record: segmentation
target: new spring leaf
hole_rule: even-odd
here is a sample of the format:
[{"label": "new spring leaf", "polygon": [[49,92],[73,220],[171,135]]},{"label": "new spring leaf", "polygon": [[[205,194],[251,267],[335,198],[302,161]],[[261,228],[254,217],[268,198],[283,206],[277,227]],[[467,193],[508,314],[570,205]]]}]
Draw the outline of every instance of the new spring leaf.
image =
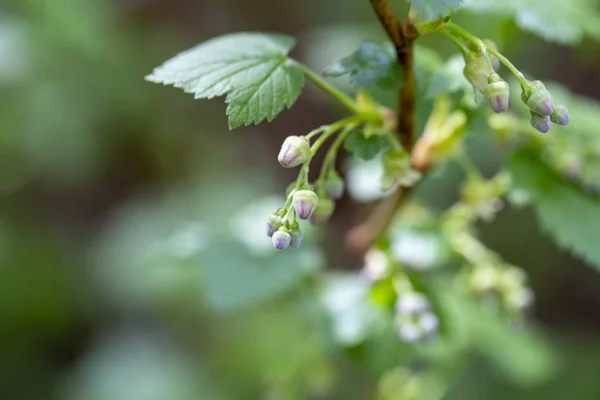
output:
[{"label": "new spring leaf", "polygon": [[281,35],[257,33],[234,33],[211,39],[175,56],[156,69],[145,79],[149,81],[182,88],[186,93],[193,93],[196,99],[211,98],[227,94],[226,100],[228,104],[227,111],[230,129],[243,125],[257,124],[265,120],[271,121],[285,107],[289,108],[301,93],[304,82],[304,77],[301,68],[286,56],[296,42],[292,37]]}]

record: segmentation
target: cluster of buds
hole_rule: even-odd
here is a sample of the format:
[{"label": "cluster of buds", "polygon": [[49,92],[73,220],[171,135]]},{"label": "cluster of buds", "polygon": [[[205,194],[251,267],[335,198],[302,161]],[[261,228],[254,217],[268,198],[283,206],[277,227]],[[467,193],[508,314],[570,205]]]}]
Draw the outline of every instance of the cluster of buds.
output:
[{"label": "cluster of buds", "polygon": [[551,94],[540,80],[528,81],[526,85],[522,85],[523,90],[521,96],[522,100],[530,110],[530,122],[533,127],[541,133],[545,133],[549,131],[552,123],[560,125],[567,125],[570,121],[568,110],[562,105],[558,105],[553,102]]},{"label": "cluster of buds", "polygon": [[412,291],[401,294],[398,298],[395,307],[395,321],[397,333],[402,340],[408,343],[413,343],[418,341],[432,339],[437,334],[439,326],[439,322],[438,318],[433,311],[430,303],[426,296],[417,292]]},{"label": "cluster of buds", "polygon": [[468,271],[466,278],[467,287],[470,291],[476,294],[483,296],[492,297],[499,300],[505,310],[512,313],[518,313],[526,311],[533,305],[534,299],[533,291],[526,284],[526,276],[523,270],[517,267],[501,265],[485,264],[487,265],[478,265]]},{"label": "cluster of buds", "polygon": [[[501,78],[497,72],[500,66],[500,60],[484,50],[489,49],[495,52],[497,49],[494,43],[484,39],[482,48],[465,54],[465,66],[463,72],[464,76],[470,81],[475,90],[483,94],[491,107],[497,114],[508,110],[510,89],[508,83]],[[521,81],[522,91],[521,97],[524,103],[529,107],[531,117],[530,122],[533,127],[540,132],[545,133],[549,131],[551,124],[565,125],[569,124],[569,115],[565,106],[554,104],[550,93],[541,81],[525,81],[521,73],[517,73],[518,77]]]},{"label": "cluster of buds", "polygon": [[295,248],[300,246],[303,236],[298,220],[309,220],[312,225],[322,225],[328,221],[335,209],[334,199],[340,199],[344,192],[344,180],[333,170],[329,170],[327,175],[315,185],[307,184],[308,163],[312,158],[310,142],[306,136],[289,136],[284,140],[278,156],[279,163],[286,168],[291,168],[303,165],[297,181],[291,184],[288,190],[288,200],[285,205],[267,218],[266,233],[272,240],[274,247],[281,250],[290,247]]},{"label": "cluster of buds", "polygon": [[502,207],[503,203],[501,199],[509,190],[511,182],[510,176],[506,173],[500,173],[488,181],[479,177],[473,176],[466,180],[461,190],[461,196],[465,204],[469,206],[474,211],[476,215],[487,221],[491,220]]}]

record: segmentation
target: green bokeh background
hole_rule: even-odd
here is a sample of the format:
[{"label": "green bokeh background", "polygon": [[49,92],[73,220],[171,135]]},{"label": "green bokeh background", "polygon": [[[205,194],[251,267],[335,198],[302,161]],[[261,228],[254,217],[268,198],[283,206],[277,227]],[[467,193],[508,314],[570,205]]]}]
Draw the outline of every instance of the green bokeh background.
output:
[{"label": "green bokeh background", "polygon": [[[344,116],[344,111],[309,83],[294,108],[281,114],[273,123],[228,131],[222,98],[200,102],[178,90],[144,82],[143,77],[170,56],[208,38],[234,31],[275,31],[297,36],[299,43],[292,55],[317,70],[352,51],[363,39],[384,39],[367,1],[177,0],[3,0],[0,4],[0,398],[11,400],[64,399],[72,400],[364,399],[379,398],[394,400],[435,398],[435,388],[450,385],[447,399],[600,399],[600,275],[555,246],[539,229],[530,209],[505,209],[494,222],[480,226],[484,241],[509,261],[526,269],[537,298],[533,352],[525,341],[514,347],[508,336],[480,330],[477,351],[445,359],[452,351],[437,347],[418,350],[437,353],[438,366],[408,380],[405,369],[413,351],[390,336],[372,337],[362,344],[337,341],[319,291],[332,279],[358,271],[363,261],[343,249],[344,232],[365,216],[370,206],[343,199],[331,224],[310,236],[302,251],[272,254],[268,238],[255,234],[295,173],[278,167],[276,155],[283,139]],[[515,63],[537,78],[560,82],[577,94],[600,99],[600,44],[586,40],[574,47],[559,46],[522,32],[509,20],[461,13],[456,20],[481,37],[491,37]],[[455,200],[459,172],[450,167],[445,178],[428,182],[421,196],[440,208]],[[503,156],[498,149],[476,148],[475,158],[484,170],[493,168]],[[456,52],[445,37],[434,36],[421,42],[446,57]],[[547,347],[553,361],[546,366],[535,346]],[[430,388],[434,394],[413,394],[407,384]],[[460,308],[463,322],[478,316]],[[448,384],[452,369],[463,371]],[[425,367],[410,361],[415,372]],[[406,13],[404,1],[397,9]]]}]

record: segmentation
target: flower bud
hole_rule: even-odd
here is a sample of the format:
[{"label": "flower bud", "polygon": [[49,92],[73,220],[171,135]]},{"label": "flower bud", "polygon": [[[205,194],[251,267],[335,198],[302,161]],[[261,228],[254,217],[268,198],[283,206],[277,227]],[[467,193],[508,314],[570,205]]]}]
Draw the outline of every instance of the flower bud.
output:
[{"label": "flower bud", "polygon": [[333,213],[335,209],[335,205],[334,201],[330,198],[323,195],[321,198],[310,219],[311,224],[316,225],[322,225],[326,223],[329,219]]},{"label": "flower bud", "polygon": [[286,248],[290,245],[291,239],[291,238],[290,234],[285,231],[281,229],[279,229],[273,234],[272,239],[273,244],[276,249],[280,249],[281,250]]},{"label": "flower bud", "polygon": [[484,94],[490,106],[494,112],[499,113],[506,111],[508,107],[509,101],[509,87],[508,83],[502,80],[498,80],[489,83],[484,89]]},{"label": "flower bud", "polygon": [[566,125],[570,122],[570,118],[568,112],[568,110],[562,105],[557,105],[559,106],[555,106],[554,111],[550,117],[551,121],[559,125]]},{"label": "flower bud", "polygon": [[297,190],[293,195],[293,201],[292,203],[298,217],[299,218],[305,220],[310,218],[319,203],[319,198],[314,191],[310,190]]},{"label": "flower bud", "polygon": [[283,167],[292,168],[302,164],[310,159],[311,154],[309,141],[303,136],[289,136],[284,141],[278,156],[278,161]]},{"label": "flower bud", "polygon": [[414,292],[410,292],[400,296],[396,303],[396,312],[401,315],[406,316],[411,316],[424,313],[430,309],[430,305],[428,299],[423,295],[419,293]]},{"label": "flower bud", "polygon": [[422,332],[420,327],[417,323],[410,321],[405,321],[397,324],[397,332],[400,339],[406,343],[413,343],[418,341],[422,339]]},{"label": "flower bud", "polygon": [[482,92],[488,83],[488,78],[492,72],[487,56],[483,54],[479,54],[478,56],[468,59],[464,68],[463,71],[464,76],[468,79],[477,91]]},{"label": "flower bud", "polygon": [[266,228],[266,232],[267,236],[272,237],[275,232],[282,226],[282,218],[278,216],[275,214],[270,214],[267,219]]},{"label": "flower bud", "polygon": [[344,181],[335,171],[331,171],[328,176],[324,184],[324,188],[329,196],[333,199],[339,199],[342,197],[344,190]]},{"label": "flower bud", "polygon": [[[499,71],[500,67],[500,61],[497,57],[492,54],[488,53],[488,56],[493,68],[495,72]],[[492,41],[488,39],[484,39],[483,41],[487,48],[497,51],[498,49],[495,43]]]},{"label": "flower bud", "polygon": [[550,118],[549,116],[541,115],[533,111],[531,111],[531,117],[530,122],[533,127],[537,130],[542,133],[546,133],[550,130],[551,124]]},{"label": "flower bud", "polygon": [[291,240],[289,244],[289,247],[294,248],[298,248],[301,244],[304,236],[297,222],[295,222],[289,231],[289,234],[291,238]]},{"label": "flower bud", "polygon": [[550,92],[545,88],[544,84],[540,81],[534,81],[532,83],[530,95],[525,97],[527,97],[526,105],[533,111],[539,114],[549,116],[554,113],[554,106]]},{"label": "flower bud", "polygon": [[419,324],[425,336],[430,337],[435,336],[438,330],[439,325],[439,321],[438,317],[434,314],[430,312],[425,312],[419,320]]}]

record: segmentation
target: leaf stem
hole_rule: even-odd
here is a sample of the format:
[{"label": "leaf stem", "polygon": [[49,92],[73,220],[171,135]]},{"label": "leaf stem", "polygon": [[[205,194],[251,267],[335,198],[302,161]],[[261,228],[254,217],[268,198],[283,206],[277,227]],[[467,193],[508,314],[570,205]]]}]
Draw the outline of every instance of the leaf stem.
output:
[{"label": "leaf stem", "polygon": [[355,102],[352,98],[341,91],[326,81],[323,77],[316,73],[306,66],[298,62],[296,63],[301,69],[306,77],[312,81],[316,85],[345,106],[353,112],[358,114],[360,111],[357,106]]},{"label": "leaf stem", "polygon": [[317,185],[320,185],[325,179],[330,168],[335,165],[335,161],[337,157],[338,150],[345,139],[358,125],[357,121],[356,123],[349,123],[338,135],[334,141],[330,148],[329,148],[322,166],[320,174],[317,180]]},{"label": "leaf stem", "polygon": [[483,41],[474,35],[467,31],[461,27],[453,23],[448,23],[443,27],[451,33],[453,33],[473,43],[479,47],[484,51],[486,51],[495,56],[499,59],[501,63],[505,65],[511,72],[520,82],[522,86],[526,87],[529,85],[523,74],[503,55],[501,53],[494,49],[485,45]]}]

